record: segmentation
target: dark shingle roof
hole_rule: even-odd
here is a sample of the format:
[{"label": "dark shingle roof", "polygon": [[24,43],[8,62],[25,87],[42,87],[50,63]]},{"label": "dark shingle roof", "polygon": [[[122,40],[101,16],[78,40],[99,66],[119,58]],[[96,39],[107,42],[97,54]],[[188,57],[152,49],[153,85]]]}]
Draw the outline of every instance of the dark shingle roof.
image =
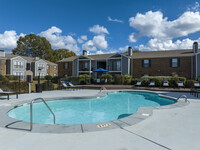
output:
[{"label": "dark shingle roof", "polygon": [[[138,52],[133,53],[131,57],[133,59],[152,58],[156,58],[169,57],[183,57],[194,56],[194,54],[192,50],[193,49],[187,49],[185,50],[172,50],[158,51]],[[103,54],[93,55],[89,55],[86,57],[92,58],[94,60],[104,60],[108,57],[114,55],[113,53],[111,54]],[[68,62],[72,61],[78,57],[80,56],[71,56],[73,57],[66,58],[62,60],[58,61],[61,62]],[[126,56],[127,56],[127,53],[121,53]]]}]

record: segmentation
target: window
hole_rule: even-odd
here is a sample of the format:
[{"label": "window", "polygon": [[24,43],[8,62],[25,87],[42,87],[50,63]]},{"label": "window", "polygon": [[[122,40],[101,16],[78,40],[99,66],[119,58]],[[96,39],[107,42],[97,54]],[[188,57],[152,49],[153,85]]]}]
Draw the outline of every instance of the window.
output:
[{"label": "window", "polygon": [[38,69],[42,69],[40,70],[45,69],[45,65],[43,64],[38,64]]},{"label": "window", "polygon": [[20,76],[21,79],[23,79],[24,75],[24,73],[22,72],[13,72],[13,75],[16,76]]},{"label": "window", "polygon": [[149,68],[151,65],[150,60],[148,59],[144,59],[142,65],[144,68]]},{"label": "window", "polygon": [[175,58],[171,59],[171,63],[170,61],[171,67],[178,67],[179,65],[179,59],[178,58]]},{"label": "window", "polygon": [[23,62],[19,61],[14,61],[14,68],[23,68]]},{"label": "window", "polygon": [[57,76],[57,74],[54,74],[54,76]]},{"label": "window", "polygon": [[54,70],[57,70],[57,66],[55,64],[54,66]]},{"label": "window", "polygon": [[112,65],[111,70],[114,71],[121,71],[121,60],[115,60],[117,61],[112,61]]},{"label": "window", "polygon": [[63,67],[64,69],[68,69],[68,62],[64,63]]},{"label": "window", "polygon": [[46,67],[48,71],[50,68],[50,66],[48,65]]}]

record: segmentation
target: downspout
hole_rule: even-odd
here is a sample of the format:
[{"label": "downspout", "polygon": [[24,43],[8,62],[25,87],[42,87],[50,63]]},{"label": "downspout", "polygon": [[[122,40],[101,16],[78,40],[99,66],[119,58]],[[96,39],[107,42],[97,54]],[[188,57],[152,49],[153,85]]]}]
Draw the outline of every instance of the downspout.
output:
[{"label": "downspout", "polygon": [[197,53],[195,54],[196,58],[195,60],[196,62],[196,79],[198,77],[197,74]]},{"label": "downspout", "polygon": [[193,78],[193,74],[194,70],[193,65],[194,64],[193,60],[193,56],[191,56],[191,81]]}]

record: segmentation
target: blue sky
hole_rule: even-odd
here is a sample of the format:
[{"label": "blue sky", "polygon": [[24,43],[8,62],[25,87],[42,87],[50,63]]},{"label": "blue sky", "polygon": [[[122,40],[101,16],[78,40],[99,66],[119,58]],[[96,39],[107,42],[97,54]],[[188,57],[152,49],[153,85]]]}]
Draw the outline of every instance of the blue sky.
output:
[{"label": "blue sky", "polygon": [[194,41],[200,41],[200,20],[199,5],[198,1],[188,0],[140,0],[136,1],[132,0],[36,0],[32,1],[22,0],[0,0],[1,5],[0,6],[1,11],[0,18],[0,49],[3,49],[9,52],[16,47],[16,42],[20,35],[21,36],[32,33],[45,37],[51,42],[53,49],[63,48],[67,48],[79,54],[84,49],[88,50],[90,54],[96,54],[115,52],[121,52],[126,50],[128,46],[144,51],[178,49],[184,49],[191,48]]}]

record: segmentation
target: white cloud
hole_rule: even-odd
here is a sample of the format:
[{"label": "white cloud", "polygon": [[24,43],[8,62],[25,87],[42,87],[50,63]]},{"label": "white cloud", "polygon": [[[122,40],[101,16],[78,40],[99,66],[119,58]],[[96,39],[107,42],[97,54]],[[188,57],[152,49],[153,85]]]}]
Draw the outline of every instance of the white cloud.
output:
[{"label": "white cloud", "polygon": [[112,19],[112,18],[108,16],[108,21],[116,22],[121,23],[123,23],[123,21],[118,19]]},{"label": "white cloud", "polygon": [[83,35],[79,38],[78,38],[77,42],[78,40],[78,43],[82,43],[87,40],[87,35]]},{"label": "white cloud", "polygon": [[94,36],[93,39],[94,44],[97,48],[102,49],[107,49],[108,45],[106,39],[105,41],[105,36],[101,35],[96,35],[98,36]]},{"label": "white cloud", "polygon": [[96,51],[97,49],[92,40],[90,40],[88,41],[82,45],[82,49],[84,50],[91,51]]},{"label": "white cloud", "polygon": [[177,40],[174,42],[171,40],[167,40],[163,41],[155,38],[154,39],[150,39],[148,43],[145,45],[140,45],[137,47],[135,48],[139,48],[138,49],[143,51],[150,50],[156,51],[163,50],[167,50],[184,49],[192,49],[193,42],[198,41],[196,42],[200,42],[200,38],[196,40],[192,40],[188,38],[181,40]]},{"label": "white cloud", "polygon": [[96,51],[97,49],[106,50],[108,46],[107,42],[104,35],[96,35],[98,36],[94,36],[93,39],[94,40],[90,40],[85,43],[82,45],[82,49],[84,49],[90,51]]},{"label": "white cloud", "polygon": [[135,34],[133,33],[129,35],[129,42],[136,42],[137,41],[135,37]]},{"label": "white cloud", "polygon": [[89,28],[89,31],[94,33],[97,34],[109,34],[108,30],[104,27],[103,26],[95,25],[94,26]]},{"label": "white cloud", "polygon": [[11,52],[12,49],[16,48],[17,44],[17,41],[20,36],[20,35],[23,36],[25,35],[23,34],[17,35],[16,31],[12,31],[14,30],[10,31],[6,31],[2,34],[0,34],[0,49],[6,50],[7,52]]},{"label": "white cloud", "polygon": [[199,2],[195,2],[194,5],[192,5],[187,8],[189,12],[190,11],[199,11],[200,10],[200,6]]},{"label": "white cloud", "polygon": [[168,40],[179,37],[188,36],[188,34],[194,33],[198,31],[200,31],[200,13],[198,12],[194,12],[188,11],[183,13],[180,17],[175,20],[171,21],[168,21],[168,18],[164,17],[163,18],[163,13],[159,11],[154,12],[150,11],[149,11],[144,14],[139,13],[134,17],[130,17],[129,22],[130,26],[139,31],[139,33],[134,33],[129,37],[129,41],[131,42],[135,42],[139,37],[144,36],[164,40]]},{"label": "white cloud", "polygon": [[129,46],[127,45],[123,47],[121,47],[120,46],[119,51],[127,51]]},{"label": "white cloud", "polygon": [[47,30],[40,33],[39,35],[46,38],[51,44],[53,48],[57,49],[61,48],[65,48],[71,50],[75,52],[78,52],[80,50],[75,39],[71,36],[69,35],[65,36],[61,35],[62,31],[62,30],[54,26],[52,27]]}]

